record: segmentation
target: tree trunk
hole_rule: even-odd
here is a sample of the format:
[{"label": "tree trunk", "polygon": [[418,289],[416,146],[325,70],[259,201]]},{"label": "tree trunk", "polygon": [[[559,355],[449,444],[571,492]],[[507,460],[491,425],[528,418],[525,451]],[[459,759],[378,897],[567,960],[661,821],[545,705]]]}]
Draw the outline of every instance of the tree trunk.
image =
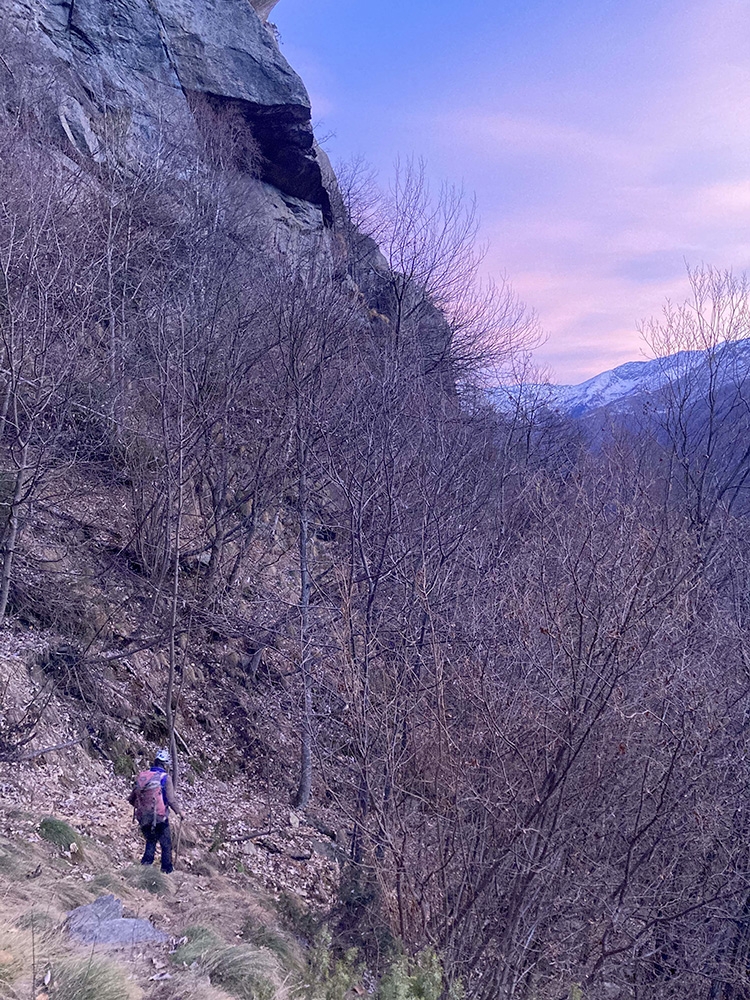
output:
[{"label": "tree trunk", "polygon": [[[176,673],[176,636],[179,600],[181,528],[183,508],[184,444],[184,412],[185,388],[183,383],[180,387],[178,425],[177,484],[177,497],[174,548],[169,640],[169,668],[165,710],[169,741],[169,748],[172,759],[172,774],[174,786],[179,785],[179,766],[175,726],[175,714],[174,697]],[[171,530],[167,521],[167,531]],[[181,374],[184,380],[184,367]],[[167,474],[171,475],[168,467]]]},{"label": "tree trunk", "polygon": [[26,478],[28,455],[28,443],[25,443],[22,450],[21,459],[16,476],[13,496],[11,500],[8,527],[3,549],[3,562],[0,587],[0,621],[4,619],[6,613],[14,558],[15,554],[19,528],[18,508],[24,491]]},{"label": "tree trunk", "polygon": [[299,785],[294,800],[295,808],[305,809],[310,800],[312,779],[312,711],[313,713],[311,662],[309,646],[309,608],[311,588],[308,555],[309,517],[307,489],[307,475],[305,464],[303,444],[298,445],[299,475],[299,554],[300,576],[300,632],[301,668],[303,691],[301,748]]}]

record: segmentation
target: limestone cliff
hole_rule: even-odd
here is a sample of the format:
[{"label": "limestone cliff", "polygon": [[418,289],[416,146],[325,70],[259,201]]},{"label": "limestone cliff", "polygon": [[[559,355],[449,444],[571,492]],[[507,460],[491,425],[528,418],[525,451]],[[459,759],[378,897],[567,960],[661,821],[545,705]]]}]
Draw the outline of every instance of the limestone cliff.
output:
[{"label": "limestone cliff", "polygon": [[112,155],[113,145],[141,156],[157,150],[167,137],[201,126],[198,111],[209,110],[211,123],[226,121],[253,152],[253,170],[265,188],[265,211],[311,229],[330,224],[330,202],[312,132],[310,102],[303,83],[280,52],[272,28],[265,22],[274,0],[111,0],[5,0],[0,11],[0,94],[7,113],[33,115],[68,154],[100,162]]}]

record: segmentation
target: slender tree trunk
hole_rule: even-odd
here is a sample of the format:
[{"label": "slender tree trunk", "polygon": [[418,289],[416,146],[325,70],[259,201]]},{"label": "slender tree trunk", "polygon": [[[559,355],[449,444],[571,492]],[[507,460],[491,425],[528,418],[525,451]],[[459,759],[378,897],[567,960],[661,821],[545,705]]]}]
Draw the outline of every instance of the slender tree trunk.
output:
[{"label": "slender tree trunk", "polygon": [[2,403],[0,407],[0,442],[4,438],[11,398],[13,390],[14,380],[9,369],[8,378],[3,395]]},{"label": "slender tree trunk", "polygon": [[312,779],[312,743],[313,739],[312,724],[312,686],[311,661],[309,645],[309,610],[311,586],[308,555],[309,521],[307,472],[305,465],[304,447],[301,441],[298,447],[299,475],[299,553],[300,575],[300,630],[301,670],[303,686],[303,702],[299,785],[294,800],[295,808],[305,809],[310,800]]},{"label": "slender tree trunk", "polygon": [[10,506],[10,512],[6,537],[3,547],[3,562],[0,586],[0,620],[4,619],[7,608],[10,584],[19,528],[18,509],[25,487],[28,464],[28,442],[23,445],[20,462],[16,475],[13,495]]},{"label": "slender tree trunk", "polygon": [[169,747],[173,763],[173,781],[176,788],[179,781],[179,767],[175,729],[175,714],[174,697],[176,677],[176,644],[175,639],[177,620],[179,589],[179,559],[180,555],[179,542],[181,511],[178,511],[178,521],[175,546],[169,641],[169,666],[165,710],[169,741]]},{"label": "slender tree trunk", "polygon": [[[356,811],[351,846],[350,856],[355,865],[361,865],[363,857],[364,836],[370,809],[370,735],[369,731],[370,721],[370,658],[371,626],[370,619],[373,595],[371,586],[367,609],[365,633],[360,666],[361,704],[358,710],[360,726],[360,744],[361,760],[356,802]],[[387,777],[385,796],[389,796],[390,782]]]},{"label": "slender tree trunk", "polygon": [[[206,580],[206,594],[212,600],[220,588],[220,574],[226,530],[224,522],[224,512],[216,516],[216,531],[211,543],[211,548]],[[215,509],[219,511],[218,504]]]},{"label": "slender tree trunk", "polygon": [[179,783],[179,765],[175,727],[175,718],[176,710],[174,699],[177,663],[176,641],[179,601],[181,526],[183,510],[184,438],[184,404],[185,398],[184,367],[181,367],[181,376],[183,383],[179,389],[178,442],[177,469],[177,496],[173,562],[169,641],[169,667],[165,710],[169,741],[169,747],[172,758],[172,775],[175,788]]}]

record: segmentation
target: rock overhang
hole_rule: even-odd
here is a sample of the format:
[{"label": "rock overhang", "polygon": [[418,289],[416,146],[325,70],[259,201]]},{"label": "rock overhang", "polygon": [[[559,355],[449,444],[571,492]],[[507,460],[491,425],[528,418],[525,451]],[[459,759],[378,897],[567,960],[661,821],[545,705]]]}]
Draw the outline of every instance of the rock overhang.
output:
[{"label": "rock overhang", "polygon": [[[23,28],[27,40],[36,40],[48,59],[48,99],[56,101],[60,130],[82,155],[92,155],[94,134],[103,137],[114,114],[127,123],[127,143],[141,155],[165,127],[183,128],[194,122],[194,110],[199,98],[210,105],[214,116],[230,115],[233,128],[239,121],[258,150],[253,166],[261,180],[276,187],[284,196],[309,202],[330,222],[330,201],[315,149],[309,97],[302,81],[283,56],[269,26],[261,19],[271,6],[260,4],[260,15],[249,0],[89,0],[8,0],[10,6],[0,13],[0,23]],[[76,107],[76,128],[71,127],[70,107]]]}]

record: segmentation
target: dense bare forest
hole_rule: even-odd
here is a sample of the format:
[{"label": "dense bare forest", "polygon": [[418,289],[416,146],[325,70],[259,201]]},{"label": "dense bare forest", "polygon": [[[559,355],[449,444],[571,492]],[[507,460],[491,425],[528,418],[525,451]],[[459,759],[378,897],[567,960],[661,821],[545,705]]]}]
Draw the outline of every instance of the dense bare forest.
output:
[{"label": "dense bare forest", "polygon": [[[342,182],[338,226],[314,238],[280,241],[252,211],[251,146],[205,108],[201,143],[166,128],[160,157],[84,166],[41,141],[23,115],[4,123],[0,137],[0,261],[2,568],[0,615],[12,631],[42,625],[67,638],[75,671],[89,678],[135,648],[164,652],[166,724],[177,762],[186,757],[177,737],[211,696],[185,676],[209,633],[229,637],[247,683],[260,685],[267,656],[284,666],[283,696],[269,686],[262,697],[287,699],[296,755],[287,788],[300,811],[320,797],[332,801],[350,831],[339,905],[329,918],[340,949],[356,946],[371,965],[398,939],[411,954],[433,948],[446,969],[445,995],[483,1000],[602,997],[747,998],[750,922],[746,740],[750,700],[747,514],[749,388],[746,375],[719,346],[748,337],[749,291],[743,280],[707,269],[691,274],[693,299],[644,329],[656,354],[701,349],[706,364],[684,370],[642,413],[575,424],[520,390],[512,407],[491,405],[487,385],[522,373],[537,328],[509,289],[480,286],[472,206],[450,188],[431,195],[419,165],[405,164],[383,196],[356,170]],[[50,517],[83,519],[93,548],[108,553],[83,588],[42,544]],[[18,756],[36,722],[33,712],[24,721],[4,716],[4,757]],[[139,582],[116,592],[114,566]],[[255,766],[237,731],[239,767]],[[126,606],[130,632],[112,631]]]}]

